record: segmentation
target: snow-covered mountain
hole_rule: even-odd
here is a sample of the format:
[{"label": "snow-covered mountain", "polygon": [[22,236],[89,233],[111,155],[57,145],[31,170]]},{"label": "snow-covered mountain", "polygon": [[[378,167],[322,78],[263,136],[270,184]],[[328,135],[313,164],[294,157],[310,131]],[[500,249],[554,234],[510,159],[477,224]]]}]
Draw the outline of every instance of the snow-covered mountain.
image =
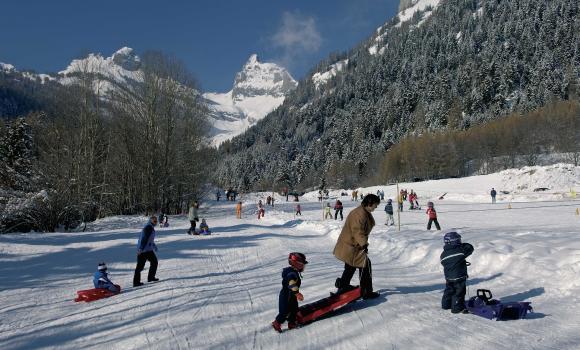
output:
[{"label": "snow-covered mountain", "polygon": [[252,54],[241,70],[236,75],[232,90],[225,93],[207,93],[203,95],[209,106],[211,113],[211,122],[213,126],[211,133],[213,144],[218,145],[224,141],[238,135],[264,117],[282,103],[289,92],[296,88],[297,83],[286,69],[274,63],[263,63],[259,61],[257,54]]},{"label": "snow-covered mountain", "polygon": [[[298,84],[286,69],[274,63],[263,63],[259,61],[257,55],[253,54],[244,65],[241,71],[236,74],[232,89],[225,93],[207,92],[203,96],[210,109],[210,122],[212,126],[210,137],[213,144],[218,145],[224,141],[238,135],[264,117],[282,103],[289,92],[295,89]],[[43,83],[50,80],[66,85],[77,83],[80,73],[91,73],[101,78],[93,80],[93,90],[103,96],[117,84],[128,85],[142,81],[141,70],[141,60],[132,48],[123,47],[108,57],[92,53],[84,58],[74,60],[63,70],[54,75],[19,72],[13,65],[0,62],[0,70],[7,73],[17,73],[28,79]]]},{"label": "snow-covered mountain", "polygon": [[102,80],[95,81],[94,90],[102,94],[113,88],[113,83],[128,84],[136,81],[140,81],[139,69],[141,65],[141,61],[132,48],[124,47],[114,53],[109,57],[104,57],[100,54],[90,54],[85,58],[73,60],[66,69],[58,73],[58,81],[62,84],[72,84],[77,82],[76,74],[83,73],[90,73],[99,75]]}]

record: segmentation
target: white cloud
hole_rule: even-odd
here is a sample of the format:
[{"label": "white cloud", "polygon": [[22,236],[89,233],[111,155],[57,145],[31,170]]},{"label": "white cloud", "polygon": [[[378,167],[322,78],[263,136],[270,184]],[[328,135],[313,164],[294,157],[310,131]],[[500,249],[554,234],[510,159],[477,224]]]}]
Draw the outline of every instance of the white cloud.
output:
[{"label": "white cloud", "polygon": [[294,57],[298,56],[303,53],[309,53],[318,51],[322,42],[322,38],[317,28],[315,19],[313,17],[304,15],[299,12],[285,12],[282,17],[282,22],[276,33],[271,38],[271,43],[276,48],[282,49],[283,61],[289,61]]}]

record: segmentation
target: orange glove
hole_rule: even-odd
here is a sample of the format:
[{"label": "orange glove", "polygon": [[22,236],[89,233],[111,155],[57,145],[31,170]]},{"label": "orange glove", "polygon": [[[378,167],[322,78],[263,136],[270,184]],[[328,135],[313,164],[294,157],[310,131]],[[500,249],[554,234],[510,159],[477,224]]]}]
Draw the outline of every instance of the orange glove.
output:
[{"label": "orange glove", "polygon": [[298,301],[303,301],[304,299],[303,295],[299,292],[295,294]]}]

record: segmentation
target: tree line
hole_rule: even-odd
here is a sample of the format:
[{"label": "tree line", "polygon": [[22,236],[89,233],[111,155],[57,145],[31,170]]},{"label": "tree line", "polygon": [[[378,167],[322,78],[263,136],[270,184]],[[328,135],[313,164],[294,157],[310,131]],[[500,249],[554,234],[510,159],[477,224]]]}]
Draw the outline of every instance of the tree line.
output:
[{"label": "tree line", "polygon": [[168,213],[179,213],[186,208],[188,202],[199,195],[203,185],[204,162],[211,162],[213,152],[205,148],[204,137],[208,131],[207,112],[194,79],[179,60],[158,52],[148,52],[143,55],[140,67],[133,82],[121,83],[100,75],[88,64],[75,73],[73,84],[56,86],[43,92],[43,101],[51,101],[42,110],[29,113],[26,117],[5,122],[0,129],[0,191],[0,232],[33,230],[53,231],[59,227],[72,228],[80,223],[108,215],[163,212]]},{"label": "tree line", "polygon": [[541,155],[563,154],[564,160],[577,166],[580,165],[580,103],[576,101],[560,101],[527,113],[512,113],[504,118],[473,127],[467,130],[456,130],[433,132],[417,135],[410,135],[391,147],[380,159],[376,175],[372,177],[372,181],[387,182],[407,181],[459,177],[475,174],[486,174],[523,165],[532,166],[537,164]]}]

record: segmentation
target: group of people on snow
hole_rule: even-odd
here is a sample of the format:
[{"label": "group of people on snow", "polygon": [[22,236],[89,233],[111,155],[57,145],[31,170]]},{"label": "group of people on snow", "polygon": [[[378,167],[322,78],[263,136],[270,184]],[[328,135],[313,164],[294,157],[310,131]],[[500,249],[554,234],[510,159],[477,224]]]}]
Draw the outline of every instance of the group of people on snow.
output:
[{"label": "group of people on snow", "polygon": [[[334,256],[345,265],[341,276],[335,280],[335,285],[338,294],[357,288],[349,283],[358,268],[362,299],[378,298],[380,294],[373,290],[372,275],[372,265],[368,256],[369,246],[369,236],[376,223],[372,214],[379,204],[381,200],[379,196],[372,194],[365,196],[360,206],[352,210],[347,217],[333,251]],[[474,252],[473,246],[467,243],[461,243],[461,236],[457,232],[451,231],[444,235],[444,246],[440,258],[440,262],[444,268],[445,288],[441,301],[442,309],[449,310],[453,313],[465,312],[466,281],[468,277],[467,270],[468,263],[465,259]],[[277,332],[282,332],[282,325],[288,320],[288,330],[299,326],[296,322],[298,307],[298,301],[303,301],[304,297],[300,291],[302,273],[307,263],[305,254],[297,252],[291,252],[288,258],[288,266],[282,270],[282,288],[279,294],[279,312],[271,325]],[[428,230],[433,222],[440,230],[433,203],[429,201],[427,212],[429,217]],[[388,198],[385,210],[388,216],[387,223],[394,224],[392,200]]]}]

